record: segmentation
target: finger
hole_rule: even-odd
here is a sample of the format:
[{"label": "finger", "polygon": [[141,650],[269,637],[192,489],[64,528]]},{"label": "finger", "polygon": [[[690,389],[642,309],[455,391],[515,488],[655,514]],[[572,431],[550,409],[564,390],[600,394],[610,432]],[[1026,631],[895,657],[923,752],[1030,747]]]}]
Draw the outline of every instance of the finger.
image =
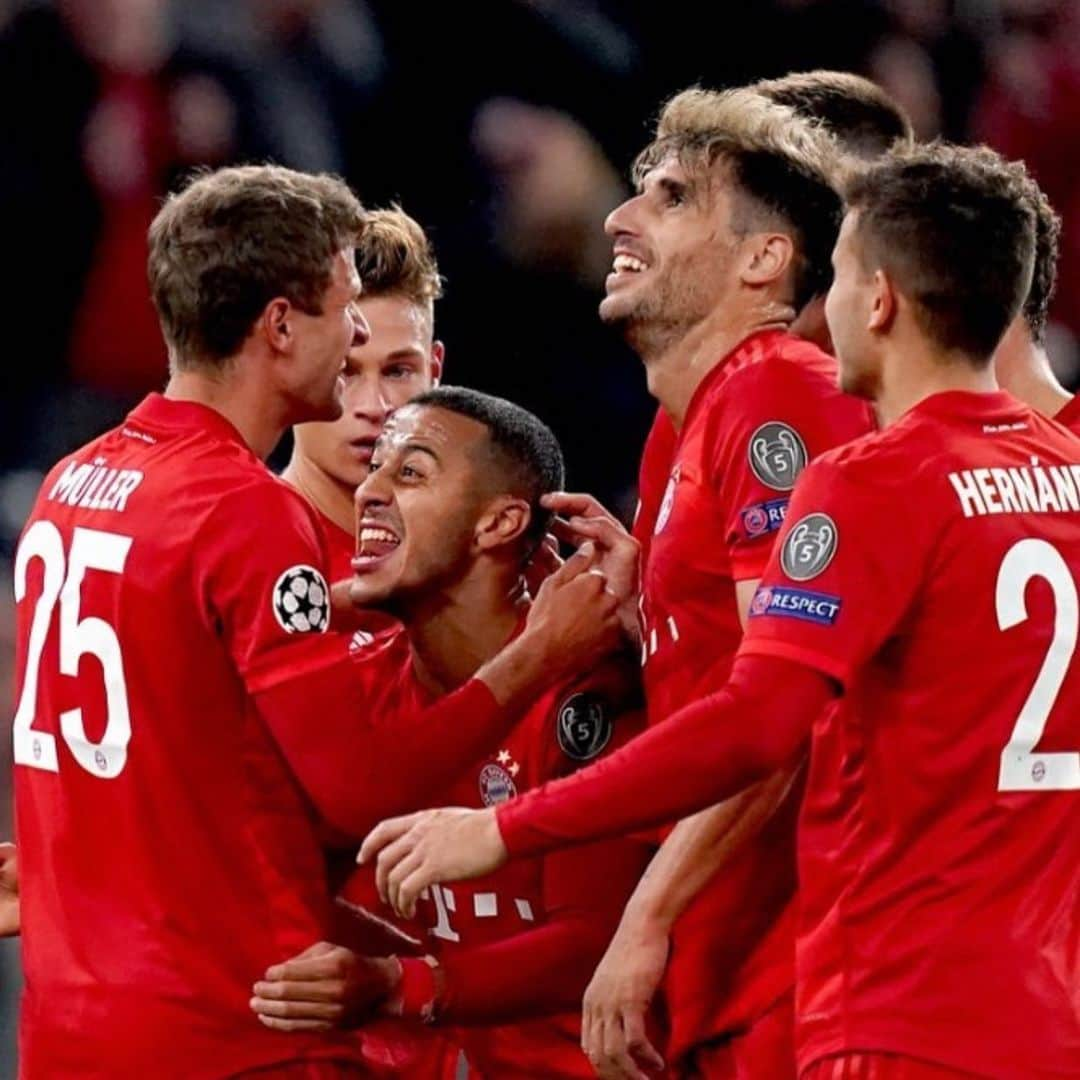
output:
[{"label": "finger", "polygon": [[424,862],[424,856],[414,848],[399,860],[388,875],[387,884],[387,899],[397,914],[406,917],[412,917],[412,910],[402,896],[402,886],[406,879],[421,869]]},{"label": "finger", "polygon": [[542,506],[559,514],[563,514],[583,516],[600,516],[614,519],[610,512],[594,497],[585,493],[578,493],[556,492],[543,496],[540,501]]},{"label": "finger", "polygon": [[623,1008],[622,1021],[626,1045],[635,1060],[641,1062],[654,1071],[661,1071],[664,1067],[663,1058],[651,1043],[647,1035],[644,1009],[633,1006]]},{"label": "finger", "polygon": [[[376,862],[376,884],[380,897],[387,903],[392,903],[392,875],[402,861],[412,855],[421,838],[419,834],[410,830],[380,852]],[[394,881],[399,880],[395,876]]]},{"label": "finger", "polygon": [[268,968],[264,976],[265,980],[274,981],[285,979],[303,979],[320,976],[311,974],[311,961],[339,952],[341,948],[328,942],[318,942],[291,959]]},{"label": "finger", "polygon": [[286,1032],[301,1031],[321,1031],[330,1030],[332,1026],[329,1022],[318,1020],[307,1020],[287,1019],[258,1015],[257,1019],[265,1026],[272,1029]]},{"label": "finger", "polygon": [[419,818],[421,814],[417,813],[388,819],[377,825],[365,839],[357,856],[357,863],[362,864],[370,862],[379,854],[381,850],[408,832]]},{"label": "finger", "polygon": [[594,542],[586,541],[577,548],[548,580],[554,586],[565,585],[572,581],[590,567],[596,558],[596,548]]},{"label": "finger", "polygon": [[583,1007],[581,1041],[582,1049],[589,1061],[595,1065],[601,1061],[603,1050],[601,1016],[600,1011],[587,1000]]},{"label": "finger", "polygon": [[340,1002],[344,996],[345,985],[343,980],[331,979],[322,979],[318,981],[294,980],[258,981],[253,988],[255,999],[264,999],[272,1001],[310,1002]]},{"label": "finger", "polygon": [[261,1016],[269,1016],[287,1019],[319,1020],[329,1024],[337,1021],[343,1013],[342,1004],[335,1002],[317,1002],[269,999],[257,995],[249,1001],[251,1009]]},{"label": "finger", "polygon": [[622,1028],[617,1014],[607,1013],[604,1018],[601,1035],[603,1047],[602,1056],[604,1080],[623,1080],[630,1078],[638,1080],[640,1073],[625,1047]]},{"label": "finger", "polygon": [[399,914],[412,919],[415,915],[417,902],[424,890],[435,884],[436,876],[427,864],[422,864],[403,880],[399,889]]}]

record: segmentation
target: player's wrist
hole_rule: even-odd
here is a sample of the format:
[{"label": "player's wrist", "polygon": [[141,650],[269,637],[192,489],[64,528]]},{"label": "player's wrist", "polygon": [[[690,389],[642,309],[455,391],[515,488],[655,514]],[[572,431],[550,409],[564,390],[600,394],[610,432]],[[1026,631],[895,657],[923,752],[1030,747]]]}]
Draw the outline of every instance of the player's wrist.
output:
[{"label": "player's wrist", "polygon": [[445,981],[445,973],[434,957],[429,955],[422,957],[393,958],[397,965],[398,975],[396,988],[393,995],[388,1001],[386,1010],[389,1014],[428,1023],[435,1022]]},{"label": "player's wrist", "polygon": [[505,707],[543,685],[551,678],[547,665],[548,647],[543,635],[527,628],[478,671],[476,677],[486,685],[498,704]]}]

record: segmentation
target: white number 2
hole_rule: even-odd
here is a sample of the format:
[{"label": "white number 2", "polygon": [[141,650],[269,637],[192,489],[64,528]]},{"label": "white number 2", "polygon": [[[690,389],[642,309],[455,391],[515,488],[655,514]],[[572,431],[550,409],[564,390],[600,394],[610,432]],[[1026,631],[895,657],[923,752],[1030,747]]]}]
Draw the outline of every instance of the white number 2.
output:
[{"label": "white number 2", "polygon": [[38,558],[44,567],[42,589],[31,620],[24,679],[13,723],[13,756],[15,763],[58,773],[59,767],[55,736],[32,727],[36,710],[41,659],[57,600],[59,604],[59,667],[62,675],[77,676],[83,655],[95,656],[102,666],[108,722],[99,743],[87,739],[80,708],[69,709],[59,716],[60,732],[78,764],[94,775],[108,779],[115,778],[125,766],[131,733],[129,706],[120,644],[113,627],[99,617],[80,618],[81,590],[87,570],[121,574],[132,542],[132,538],[85,528],[74,528],[70,554],[66,560],[61,534],[53,523],[41,519],[28,530],[15,556],[15,599],[20,604],[26,596],[28,565]]},{"label": "white number 2", "polygon": [[996,610],[1000,630],[1007,630],[1027,620],[1026,588],[1031,578],[1040,577],[1050,585],[1056,605],[1053,638],[1038,675],[1017,719],[1010,740],[1001,753],[998,789],[1004,791],[1068,790],[1080,789],[1080,752],[1035,752],[1063,683],[1076,647],[1080,617],[1077,588],[1068,566],[1058,550],[1044,540],[1029,538],[1017,542],[1007,553],[1000,567],[996,589]]}]

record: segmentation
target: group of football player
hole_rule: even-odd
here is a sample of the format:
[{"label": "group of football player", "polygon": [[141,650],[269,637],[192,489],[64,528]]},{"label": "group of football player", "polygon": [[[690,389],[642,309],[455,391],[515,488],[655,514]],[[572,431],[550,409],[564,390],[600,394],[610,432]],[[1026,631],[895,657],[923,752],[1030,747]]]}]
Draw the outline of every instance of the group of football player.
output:
[{"label": "group of football player", "polygon": [[[1080,440],[1080,402],[1058,384],[1043,349],[1060,222],[1025,168],[983,148],[917,144],[903,110],[870,81],[819,70],[720,92],[693,88],[670,99],[634,168],[634,194],[606,219],[614,256],[599,313],[640,355],[658,411],[641,459],[638,509],[631,532],[592,496],[567,492],[557,438],[527,409],[472,389],[440,385],[446,356],[433,322],[442,284],[429,239],[400,208],[366,211],[340,180],[263,165],[202,173],[166,201],[149,231],[149,279],[171,360],[168,386],[47,475],[17,550],[16,844],[0,847],[0,932],[23,934],[20,1070],[28,1078],[586,1077],[733,1080],[1057,1080],[1080,1077]],[[291,426],[294,455],[280,478],[263,461]]]}]

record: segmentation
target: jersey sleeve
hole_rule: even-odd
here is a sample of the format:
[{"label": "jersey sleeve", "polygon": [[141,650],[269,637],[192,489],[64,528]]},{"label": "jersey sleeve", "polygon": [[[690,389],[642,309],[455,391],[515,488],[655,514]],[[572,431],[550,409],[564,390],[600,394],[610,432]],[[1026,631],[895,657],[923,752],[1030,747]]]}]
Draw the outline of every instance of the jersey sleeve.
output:
[{"label": "jersey sleeve", "polygon": [[[904,464],[894,459],[889,477],[829,457],[810,465],[798,483],[785,524],[751,604],[746,632],[739,652],[787,659],[813,668],[847,686],[855,672],[891,637],[914,601],[933,540],[932,514],[927,507],[900,508],[895,473]],[[919,490],[917,481],[903,490]]]},{"label": "jersey sleeve", "polygon": [[735,581],[760,578],[766,566],[777,533],[783,524],[796,481],[810,458],[839,444],[851,435],[851,402],[819,382],[791,376],[795,365],[786,361],[763,361],[734,374],[724,386],[724,405],[710,431],[710,485],[718,497],[721,519],[719,523]]},{"label": "jersey sleeve", "polygon": [[195,537],[195,584],[208,617],[220,637],[249,693],[260,691],[301,671],[333,661],[345,639],[329,635],[330,607],[324,538],[303,500],[283,484],[269,480],[226,494]]}]

